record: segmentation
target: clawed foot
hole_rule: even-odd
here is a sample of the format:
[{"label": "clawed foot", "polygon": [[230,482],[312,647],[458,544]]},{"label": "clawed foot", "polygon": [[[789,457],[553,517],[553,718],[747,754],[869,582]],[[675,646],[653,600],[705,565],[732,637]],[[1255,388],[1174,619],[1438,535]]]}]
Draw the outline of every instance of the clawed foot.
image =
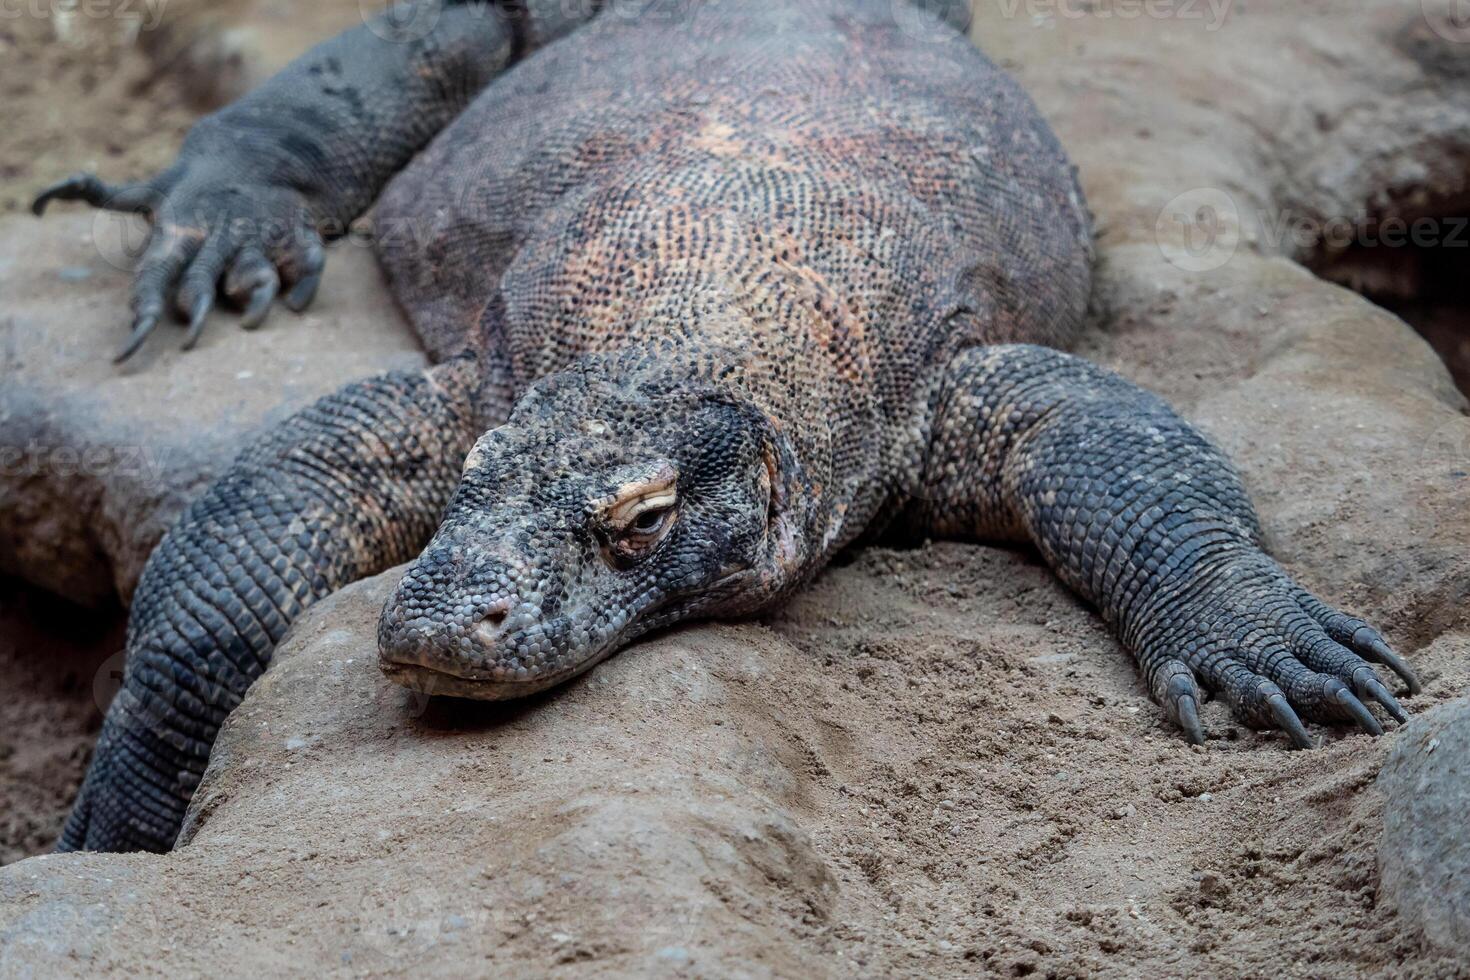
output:
[{"label": "clawed foot", "polygon": [[31,204],[33,213],[41,217],[52,201],[81,201],[102,209],[146,215],[153,231],[135,274],[130,335],[113,360],[119,364],[138,350],[167,314],[170,302],[187,328],[181,348],[188,350],[196,344],[220,293],[242,311],[241,327],[252,330],[264,321],[282,288],[284,305],[296,312],[306,309],[314,299],[322,277],[326,254],[304,198],[296,191],[231,174],[225,164],[180,164],[153,180],[114,186],[89,173],[76,174],[42,191]]},{"label": "clawed foot", "polygon": [[1376,662],[1400,677],[1410,695],[1421,691],[1419,679],[1377,631],[1361,620],[1337,612],[1299,586],[1264,555],[1230,558],[1181,591],[1166,610],[1159,610],[1143,624],[1137,647],[1153,694],[1191,742],[1203,745],[1206,733],[1199,717],[1200,684],[1226,699],[1237,719],[1254,728],[1280,728],[1298,749],[1317,745],[1302,722],[1351,723],[1373,736],[1384,733],[1382,722],[1368,706],[1376,704],[1387,717],[1402,725],[1409,716],[1373,667]]}]

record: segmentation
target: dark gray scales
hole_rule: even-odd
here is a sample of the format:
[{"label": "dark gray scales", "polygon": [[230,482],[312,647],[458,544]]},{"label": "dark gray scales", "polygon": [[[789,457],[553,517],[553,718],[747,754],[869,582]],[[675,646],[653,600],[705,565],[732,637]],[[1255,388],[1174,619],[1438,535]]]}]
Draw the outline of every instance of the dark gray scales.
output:
[{"label": "dark gray scales", "polygon": [[1191,740],[1202,743],[1200,686],[1227,700],[1239,718],[1310,746],[1302,719],[1382,730],[1379,717],[1406,717],[1372,663],[1418,683],[1373,629],[1310,596],[1261,550],[1258,524],[1239,478],[1221,454],[1153,395],[1057,350],[1083,325],[1093,257],[1086,209],[1069,161],[1025,94],[953,28],[927,12],[888,0],[815,0],[769,5],[714,1],[639,5],[568,18],[559,3],[453,4],[436,11],[431,32],[402,37],[381,21],[323,44],[264,87],[195,127],[174,168],[146,182],[115,189],[83,174],[42,195],[148,212],[157,232],[137,275],[132,352],[174,306],[197,337],[219,293],[258,323],[278,295],[295,308],[309,303],[323,270],[322,244],[372,207],[384,269],[437,367],[353,384],[267,434],[179,521],[148,563],[131,614],[127,673],[61,848],[164,850],[172,845],[220,724],[264,668],[290,621],[311,602],[354,580],[414,558],[379,622],[380,663],[393,680],[430,693],[507,699],[566,681],[646,632],[689,619],[756,614],[781,602],[855,539],[881,531],[1032,543],[1063,581],[1094,604],[1137,658],[1152,693]]}]

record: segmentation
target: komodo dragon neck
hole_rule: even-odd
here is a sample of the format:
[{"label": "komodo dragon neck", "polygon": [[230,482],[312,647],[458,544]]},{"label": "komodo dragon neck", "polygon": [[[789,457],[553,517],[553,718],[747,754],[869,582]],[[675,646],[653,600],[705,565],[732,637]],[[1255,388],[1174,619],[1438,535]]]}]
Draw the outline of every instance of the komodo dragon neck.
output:
[{"label": "komodo dragon neck", "polygon": [[[636,404],[639,391],[659,393],[649,403],[649,412],[676,410],[678,389],[707,385],[745,403],[768,422],[781,443],[776,474],[801,539],[801,581],[871,526],[876,513],[912,475],[917,463],[913,436],[928,408],[931,391],[885,385],[883,350],[868,335],[861,318],[796,244],[739,221],[722,222],[719,236],[681,238],[665,244],[657,255],[599,256],[602,275],[588,277],[590,297],[568,318],[516,315],[508,343],[510,370],[521,392],[558,385],[553,376],[565,370],[597,379],[598,390],[620,389],[619,400]],[[592,418],[602,407],[589,403],[560,409]],[[564,260],[569,271],[587,257],[575,254]],[[548,319],[564,324],[554,331],[544,328]]]}]

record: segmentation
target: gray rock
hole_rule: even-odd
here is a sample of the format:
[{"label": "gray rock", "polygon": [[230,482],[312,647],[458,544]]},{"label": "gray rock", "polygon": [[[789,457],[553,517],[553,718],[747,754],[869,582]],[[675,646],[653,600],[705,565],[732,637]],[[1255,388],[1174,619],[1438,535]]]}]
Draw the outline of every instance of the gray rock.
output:
[{"label": "gray rock", "polygon": [[1399,738],[1376,783],[1387,799],[1379,856],[1383,895],[1429,944],[1463,955],[1470,947],[1470,697],[1464,697],[1424,714]]},{"label": "gray rock", "polygon": [[[752,707],[786,685],[780,671],[802,663],[801,652],[760,631],[693,631],[652,641],[537,705],[426,701],[384,680],[375,663],[376,614],[401,572],[391,572],[346,588],[308,611],[277,652],[275,664],[225,726],[177,850],[167,855],[52,855],[0,869],[0,976],[148,971],[215,973],[231,960],[263,973],[291,972],[289,963],[346,963],[373,975],[400,975],[432,962],[429,975],[540,974],[556,962],[621,976],[659,975],[697,958],[735,965],[758,950],[770,973],[787,976],[822,976],[822,957],[790,939],[796,923],[825,928],[839,892],[830,857],[819,853],[797,821],[808,812],[798,739],[751,719]],[[294,750],[286,731],[320,740],[313,752]],[[250,939],[218,925],[226,917],[249,925]]]},{"label": "gray rock", "polygon": [[192,498],[234,458],[248,434],[354,379],[387,369],[423,363],[416,342],[399,319],[369,250],[355,246],[334,249],[321,293],[311,312],[299,317],[279,308],[258,333],[242,332],[229,313],[216,313],[196,351],[179,352],[179,332],[166,323],[137,358],[119,369],[109,359],[125,336],[131,278],[126,257],[116,248],[119,217],[58,208],[43,223],[27,216],[0,222],[0,394],[0,574],[11,574],[89,606],[129,596],[151,548]]}]

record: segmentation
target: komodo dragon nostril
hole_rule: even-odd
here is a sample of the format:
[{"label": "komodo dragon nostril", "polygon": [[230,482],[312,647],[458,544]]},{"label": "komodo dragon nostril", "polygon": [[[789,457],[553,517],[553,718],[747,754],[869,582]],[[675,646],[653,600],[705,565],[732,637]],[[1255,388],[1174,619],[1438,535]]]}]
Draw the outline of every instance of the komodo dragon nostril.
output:
[{"label": "komodo dragon nostril", "polygon": [[477,639],[486,644],[492,644],[497,642],[508,614],[515,603],[513,599],[507,598],[494,604],[482,614],[475,626],[473,632]]}]

